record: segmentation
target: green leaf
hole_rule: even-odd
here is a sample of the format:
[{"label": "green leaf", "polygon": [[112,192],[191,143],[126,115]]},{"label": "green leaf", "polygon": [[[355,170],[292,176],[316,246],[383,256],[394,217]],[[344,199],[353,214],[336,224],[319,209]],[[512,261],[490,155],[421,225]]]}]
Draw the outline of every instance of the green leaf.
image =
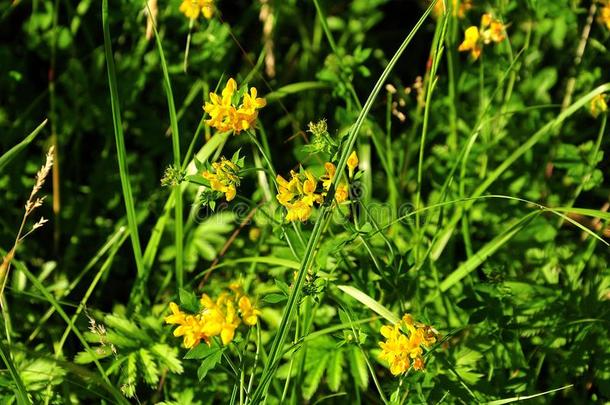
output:
[{"label": "green leaf", "polygon": [[127,336],[135,339],[139,339],[144,335],[143,331],[130,321],[117,315],[112,314],[104,316],[104,322],[106,326]]},{"label": "green leaf", "polygon": [[357,300],[366,306],[370,309],[394,324],[400,322],[400,318],[391,311],[386,308],[381,304],[366,294],[359,290],[353,287],[345,285],[341,285],[337,287],[342,291],[349,295],[353,298]]},{"label": "green leaf", "polygon": [[163,364],[172,372],[177,374],[181,374],[183,372],[183,368],[181,362],[177,356],[177,349],[171,347],[165,344],[161,343],[157,343],[150,348],[151,352],[156,356],[159,361]]},{"label": "green leaf", "polygon": [[187,311],[194,313],[199,312],[200,308],[200,304],[198,298],[193,292],[180,288],[179,293],[180,302],[180,306]]},{"label": "green leaf", "polygon": [[367,389],[369,380],[368,377],[368,372],[364,356],[359,348],[355,346],[351,346],[348,352],[348,356],[350,367],[350,371],[355,382],[357,386],[363,389]]},{"label": "green leaf", "polygon": [[288,284],[281,280],[278,279],[274,279],[276,287],[281,290],[284,294],[288,295],[290,291],[290,288]]},{"label": "green leaf", "polygon": [[196,175],[189,175],[185,176],[185,180],[191,183],[202,186],[210,187],[210,185],[209,181],[200,175],[198,174],[194,174]]},{"label": "green leaf", "polygon": [[288,297],[286,295],[278,293],[272,293],[267,295],[261,300],[264,302],[273,304],[285,301]]},{"label": "green leaf", "polygon": [[223,350],[219,348],[215,348],[213,353],[206,357],[202,362],[200,366],[197,371],[197,376],[198,374],[199,381],[202,381],[210,370],[212,370],[220,361],[222,356]]},{"label": "green leaf", "polygon": [[141,361],[142,367],[142,372],[145,380],[149,385],[154,386],[159,380],[159,373],[158,368],[153,359],[149,351],[143,348],[139,350],[139,356]]},{"label": "green leaf", "polygon": [[335,392],[339,391],[343,374],[343,362],[344,358],[343,354],[343,350],[335,350],[332,354],[330,358],[326,373],[327,383],[331,391]]},{"label": "green leaf", "polygon": [[328,361],[328,355],[323,355],[314,363],[313,368],[309,370],[305,379],[305,386],[303,389],[303,397],[307,400],[311,399],[317,389],[319,385]]},{"label": "green leaf", "polygon": [[109,346],[101,346],[96,348],[93,353],[88,352],[84,351],[77,353],[73,361],[78,364],[87,364],[93,362],[95,358],[98,360],[109,356],[113,353]]},{"label": "green leaf", "polygon": [[199,344],[188,351],[184,357],[184,359],[203,359],[215,353],[220,348],[216,347],[211,347],[206,344]]}]

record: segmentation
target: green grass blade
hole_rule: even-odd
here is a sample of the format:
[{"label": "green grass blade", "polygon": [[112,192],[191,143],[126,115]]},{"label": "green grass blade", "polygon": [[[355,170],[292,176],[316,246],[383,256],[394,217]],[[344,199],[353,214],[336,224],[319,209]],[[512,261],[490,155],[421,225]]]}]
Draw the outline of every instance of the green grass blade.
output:
[{"label": "green grass blade", "polygon": [[117,403],[126,404],[128,403],[119,391],[113,385],[106,374],[104,369],[94,355],[94,351],[87,342],[82,334],[68,316],[54,296],[49,291],[38,279],[38,278],[29,271],[25,265],[15,260],[13,263],[16,269],[24,274],[27,278],[43,295],[46,300],[54,307],[56,311],[67,324],[73,332],[85,350],[91,353],[93,358],[93,361],[99,372],[105,384],[104,387],[115,399]]},{"label": "green grass blade", "polygon": [[[307,272],[312,265],[315,257],[314,252],[326,223],[330,216],[331,206],[325,205],[320,208],[320,214],[315,224],[311,236],[308,241],[302,263],[282,316],[279,327],[268,355],[268,360],[262,373],[260,383],[253,395],[251,402],[256,403],[266,394],[269,384],[275,372],[282,354],[282,348],[295,315],[299,295]],[[405,50],[437,2],[433,1],[405,39],[389,62],[376,83],[343,145],[336,172],[332,180],[328,200],[332,202],[336,185],[346,166],[347,160],[354,146],[360,130],[376,98],[390,73]]]},{"label": "green grass blade", "polygon": [[585,106],[589,104],[592,99],[599,94],[610,91],[610,83],[606,83],[596,88],[579,99],[568,108],[557,116],[554,120],[548,123],[534,134],[525,142],[519,147],[506,159],[488,176],[484,182],[479,185],[472,195],[472,197],[476,197],[480,196],[518,159],[522,156],[542,139],[546,135],[562,125],[565,120]]},{"label": "green grass blade", "polygon": [[264,96],[268,103],[271,103],[289,95],[296,94],[301,92],[315,90],[324,89],[328,89],[329,85],[322,82],[311,81],[309,82],[304,82],[292,83],[279,88],[268,94]]},{"label": "green grass blade", "polygon": [[535,394],[531,395],[522,395],[514,397],[498,400],[491,401],[486,403],[488,405],[502,405],[515,402],[518,402],[546,395],[573,387],[573,383],[565,386]]},{"label": "green grass blade", "polygon": [[[144,253],[144,264],[147,271],[150,271],[157,253],[162,236],[169,217],[170,211],[174,204],[175,194],[171,193],[164,207],[163,215],[159,217],[154,227]],[[224,144],[230,133],[215,134],[202,148],[195,156],[200,161],[207,161],[220,146]],[[197,172],[193,161],[187,166],[185,161],[183,164],[187,174],[191,174]],[[189,183],[184,183],[180,185],[181,194],[185,191]]]},{"label": "green grass blade", "polygon": [[400,318],[391,311],[378,302],[368,295],[361,291],[356,288],[350,286],[344,285],[337,286],[339,289],[366,306],[370,309],[389,321],[394,324],[400,322]]},{"label": "green grass blade", "polygon": [[[152,23],[157,47],[159,53],[163,76],[163,87],[166,95],[168,106],[172,139],[172,146],[174,161],[174,167],[178,170],[181,166],[181,160],[179,130],[174,99],[166,61],[161,41],[158,32],[155,21]],[[176,267],[175,269],[177,289],[183,286],[184,271],[183,248],[184,250],[183,239],[183,205],[182,194],[180,186],[176,185],[173,192],[174,196],[175,246],[176,254],[175,263]],[[147,1],[145,1],[149,14],[152,14]]]},{"label": "green grass blade", "polygon": [[540,211],[536,211],[526,215],[495,238],[480,249],[471,257],[461,265],[456,270],[443,280],[443,281],[440,285],[440,289],[442,292],[446,291],[481,265],[485,260],[516,235],[521,230],[536,216],[540,214]]},{"label": "green grass blade", "polygon": [[0,156],[0,171],[2,171],[6,165],[10,163],[17,155],[31,143],[45,126],[49,120],[47,118],[24,139],[19,143]]},{"label": "green grass blade", "polygon": [[118,96],[118,91],[114,61],[111,45],[108,17],[108,0],[103,0],[102,5],[102,19],[104,42],[104,47],[106,59],[111,102],[112,113],[120,176],[130,235],[139,279],[145,279],[147,274],[143,264],[141,247],[139,238],[137,222],[127,162],[127,156],[121,118],[120,106]]},{"label": "green grass blade", "polygon": [[[605,83],[586,94],[579,99],[555,118],[537,131],[526,141],[520,146],[494,170],[490,174],[475,190],[471,196],[473,199],[464,205],[464,209],[470,208],[475,202],[477,197],[481,197],[486,190],[515,162],[547,135],[560,126],[563,122],[590,102],[597,95],[610,91],[610,83]],[[438,238],[437,242],[434,247],[431,256],[433,260],[437,260],[440,256],[451,236],[461,216],[461,211],[457,211],[454,215],[448,222],[444,230],[441,232],[442,236]]]},{"label": "green grass blade", "polygon": [[0,339],[0,355],[8,370],[16,386],[15,393],[17,400],[18,404],[31,404],[31,401],[29,399],[27,391],[17,369],[12,361],[10,353],[8,349]]}]

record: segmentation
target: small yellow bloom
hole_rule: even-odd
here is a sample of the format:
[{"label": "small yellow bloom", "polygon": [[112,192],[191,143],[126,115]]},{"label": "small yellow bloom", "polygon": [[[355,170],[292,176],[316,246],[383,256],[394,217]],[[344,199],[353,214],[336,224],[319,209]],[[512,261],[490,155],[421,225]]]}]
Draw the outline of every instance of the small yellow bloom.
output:
[{"label": "small yellow bloom", "polygon": [[590,103],[589,109],[591,114],[594,118],[597,118],[600,114],[605,113],[608,109],[607,102],[606,102],[604,94],[599,94],[592,99]]},{"label": "small yellow bloom", "polygon": [[222,157],[220,161],[212,163],[213,171],[203,171],[202,176],[210,182],[210,186],[212,190],[224,193],[227,201],[230,201],[234,199],[236,195],[236,188],[240,185],[239,168],[235,163]]},{"label": "small yellow bloom", "polygon": [[239,300],[238,304],[240,309],[241,317],[244,323],[249,326],[254,326],[257,322],[259,314],[260,316],[260,311],[253,306],[250,300],[247,296],[242,296]]},{"label": "small yellow bloom", "polygon": [[170,302],[169,306],[172,313],[173,314],[166,317],[164,318],[165,322],[169,324],[180,324],[178,325],[185,323],[185,319],[186,315],[182,312],[180,310],[177,304],[173,302]]},{"label": "small yellow bloom", "polygon": [[187,18],[192,19],[198,19],[200,12],[208,20],[212,18],[214,11],[214,0],[183,0],[179,8],[179,9]]},{"label": "small yellow bloom", "polygon": [[475,26],[471,26],[465,30],[465,38],[463,42],[459,45],[458,50],[461,51],[470,51],[472,56],[476,60],[480,56],[482,49],[478,39],[480,38],[479,29]]},{"label": "small yellow bloom", "polygon": [[[458,0],[453,0],[453,5],[452,10],[453,16],[460,18],[460,19],[464,17],[467,11],[473,7],[472,0],[461,0],[458,8],[457,4]],[[433,15],[438,18],[445,14],[447,10],[444,6],[443,0],[439,0],[435,5],[433,11]]]},{"label": "small yellow bloom", "polygon": [[600,16],[599,18],[601,23],[603,23],[606,27],[606,28],[610,30],[610,1],[606,0],[604,5],[601,9],[600,12]]},{"label": "small yellow bloom", "polygon": [[[380,359],[387,361],[390,367],[390,371],[394,375],[404,374],[411,366],[416,370],[420,370],[424,368],[423,353],[423,347],[428,348],[432,346],[436,341],[437,332],[427,324],[415,323],[410,315],[406,314],[400,323],[393,325],[383,325],[379,333],[387,340],[378,343],[382,350],[380,354]],[[401,326],[407,330],[408,334],[403,333]]]},{"label": "small yellow bloom", "polygon": [[474,60],[478,59],[482,51],[483,45],[502,42],[506,38],[505,25],[500,21],[496,19],[490,14],[486,13],[481,18],[481,26],[479,27],[471,26],[465,30],[465,38],[458,48],[459,51],[470,51]]},{"label": "small yellow bloom", "polygon": [[183,313],[175,303],[171,302],[170,307],[172,314],[165,318],[166,323],[179,325],[172,334],[177,337],[183,336],[185,348],[191,348],[197,346],[203,339],[209,346],[211,338],[216,336],[220,337],[222,344],[227,345],[231,343],[235,336],[235,332],[242,322],[248,326],[256,325],[260,312],[252,303],[249,297],[245,295],[239,284],[234,283],[230,285],[231,292],[222,292],[214,302],[207,294],[203,294],[200,300],[201,310],[195,315]]},{"label": "small yellow bloom", "polygon": [[[336,168],[334,164],[328,161],[325,165],[326,174],[320,177],[322,181],[324,191],[323,195],[325,198],[328,191],[329,191],[332,180],[336,172]],[[345,182],[341,181],[336,188],[335,193],[335,199],[338,203],[342,203],[348,199],[348,187]],[[349,159],[356,158],[356,166],[357,164],[357,157],[355,157],[355,153],[352,154],[348,160],[348,167],[350,164]]]},{"label": "small yellow bloom", "polygon": [[239,99],[234,100],[234,95],[237,88],[237,84],[233,78],[230,78],[227,83],[220,96],[213,92],[209,93],[210,101],[205,103],[204,110],[211,117],[205,121],[208,125],[222,132],[232,131],[237,134],[244,130],[247,130],[253,127],[258,117],[258,110],[262,108],[266,105],[265,99],[257,97],[257,90],[253,87],[243,95],[243,101]]},{"label": "small yellow bloom", "polygon": [[291,179],[289,182],[279,174],[276,179],[278,186],[278,193],[276,197],[279,203],[287,208],[286,221],[299,221],[304,222],[310,217],[314,203],[321,203],[323,199],[322,195],[316,193],[317,181],[311,172],[305,170],[301,173],[297,173],[291,170]]},{"label": "small yellow bloom", "polygon": [[206,343],[209,343],[209,336],[204,333],[199,318],[191,315],[187,315],[182,323],[175,329],[173,334],[177,337],[184,336],[183,341],[185,348],[191,348],[197,346],[200,342],[202,340],[206,341]]},{"label": "small yellow bloom", "polygon": [[348,158],[347,163],[348,168],[349,172],[350,179],[353,175],[354,170],[358,167],[359,161],[358,157],[355,151],[353,151]]}]

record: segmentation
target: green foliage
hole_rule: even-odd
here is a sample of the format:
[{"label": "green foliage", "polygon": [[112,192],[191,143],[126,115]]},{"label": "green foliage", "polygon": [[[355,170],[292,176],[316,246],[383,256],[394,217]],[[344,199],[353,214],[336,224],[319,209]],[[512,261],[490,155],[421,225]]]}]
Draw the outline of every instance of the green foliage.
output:
[{"label": "green foliage", "polygon": [[[353,403],[358,404],[483,403],[605,403],[610,401],[610,236],[607,111],[589,112],[591,102],[610,93],[609,23],[602,19],[608,2],[573,0],[474,0],[471,7],[444,16],[438,12],[452,1],[419,1],[351,0],[215,1],[214,17],[189,20],[180,12],[181,1],[8,2],[0,6],[0,54],[0,185],[3,201],[0,219],[2,336],[0,340],[0,404],[44,403],[241,404]],[[218,337],[198,336],[199,344],[189,349],[180,346],[187,330],[165,324],[169,302],[176,302],[188,316],[210,310],[199,303],[204,292],[216,300],[233,282],[239,282],[256,310],[257,325],[241,329],[227,345]],[[242,99],[253,86],[268,104],[258,111],[257,125],[240,134],[214,133],[202,108],[212,91],[220,95],[230,76],[242,85],[231,100]],[[382,326],[399,322],[406,312],[438,337],[421,355],[426,368],[393,375],[384,353]],[[306,222],[287,222],[285,207],[278,203],[278,176],[293,171],[315,175],[314,194],[325,194]],[[48,195],[34,215],[50,220],[30,235],[32,218],[19,230],[41,157],[50,145],[57,153],[56,165],[38,196]],[[502,40],[481,39],[482,53],[476,60],[458,49],[469,26],[479,27],[485,12],[504,24]],[[212,180],[224,155],[238,193],[232,199]],[[329,197],[345,182],[349,196],[342,204]],[[354,174],[346,169],[352,151],[360,162]],[[328,161],[337,167],[335,178],[323,178]]]}]

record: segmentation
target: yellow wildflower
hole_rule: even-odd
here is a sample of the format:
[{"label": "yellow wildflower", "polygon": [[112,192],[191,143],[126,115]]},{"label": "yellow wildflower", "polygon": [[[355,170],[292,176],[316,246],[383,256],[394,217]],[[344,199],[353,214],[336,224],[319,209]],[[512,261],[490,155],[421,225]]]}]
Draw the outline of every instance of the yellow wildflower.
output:
[{"label": "yellow wildflower", "polygon": [[496,19],[489,13],[485,13],[481,18],[481,36],[485,44],[488,44],[492,42],[498,43],[502,41],[506,38],[505,33],[505,27],[503,23]]},{"label": "yellow wildflower", "polygon": [[[323,193],[324,197],[325,197],[330,188],[331,183],[334,176],[336,172],[336,168],[334,164],[330,162],[326,162],[325,167],[326,173],[320,179],[322,180],[323,188],[326,191]],[[345,182],[341,181],[338,185],[335,191],[335,199],[337,203],[341,203],[347,200],[348,196],[348,187]],[[353,158],[351,157],[356,155],[353,152],[348,160],[348,166],[350,165],[349,159]],[[357,156],[356,158],[356,166],[357,164]]]},{"label": "yellow wildflower", "polygon": [[[469,10],[473,7],[472,0],[461,0],[458,8],[458,0],[453,0],[452,11],[454,17],[463,18],[468,10]],[[442,16],[446,11],[443,0],[438,0],[433,9],[433,15],[438,18]]]},{"label": "yellow wildflower", "polygon": [[209,344],[209,336],[204,333],[202,326],[198,317],[190,315],[187,315],[183,323],[175,329],[173,334],[177,337],[184,336],[184,346],[187,348],[191,348],[197,346],[200,342],[202,340]]},{"label": "yellow wildflower", "polygon": [[170,315],[164,318],[165,322],[169,324],[177,324],[179,325],[184,323],[186,315],[181,311],[180,310],[177,304],[173,302],[170,302],[169,306],[172,313],[172,315]]},{"label": "yellow wildflower", "polygon": [[600,18],[599,16],[600,22],[602,22],[606,27],[606,28],[610,30],[610,1],[606,0],[604,6],[601,8],[600,13]]},{"label": "yellow wildflower", "polygon": [[301,173],[297,173],[291,170],[291,180],[289,181],[278,175],[276,179],[278,186],[278,193],[276,197],[281,205],[287,208],[286,220],[291,221],[305,221],[310,217],[314,203],[321,203],[323,200],[321,195],[316,193],[317,181],[311,172],[306,170]]},{"label": "yellow wildflower", "polygon": [[179,9],[187,18],[192,19],[197,19],[200,13],[208,20],[212,18],[214,11],[214,0],[183,0],[179,8]]},{"label": "yellow wildflower", "polygon": [[257,322],[259,314],[260,316],[260,311],[253,306],[250,300],[247,296],[242,296],[239,300],[238,304],[242,319],[245,324],[249,326],[254,326]]},{"label": "yellow wildflower", "polygon": [[[420,370],[424,368],[423,353],[423,347],[428,348],[432,346],[436,341],[437,332],[427,324],[415,323],[410,315],[406,314],[400,322],[394,325],[383,325],[380,332],[386,340],[379,343],[382,350],[379,358],[388,362],[392,374],[397,375],[405,373],[411,366],[416,370]],[[403,333],[401,326],[407,330],[408,334]]]},{"label": "yellow wildflower", "polygon": [[184,314],[174,302],[170,303],[171,314],[165,318],[165,323],[179,325],[174,331],[174,336],[184,336],[184,347],[189,348],[197,346],[203,339],[209,346],[211,338],[216,336],[220,337],[222,344],[227,345],[231,343],[235,336],[235,332],[242,322],[248,326],[256,325],[260,312],[252,303],[249,297],[245,295],[239,286],[231,285],[232,292],[222,292],[215,302],[207,294],[203,294],[200,300],[201,310],[196,314]]},{"label": "yellow wildflower", "polygon": [[506,38],[505,29],[505,25],[500,21],[496,19],[490,14],[486,13],[481,18],[481,27],[472,26],[466,29],[465,34],[465,38],[458,48],[459,51],[470,51],[474,60],[478,59],[482,51],[482,47],[493,42],[498,43],[502,41]]},{"label": "yellow wildflower", "polygon": [[354,170],[358,167],[359,161],[358,157],[355,151],[353,151],[348,158],[347,163],[349,174],[350,179],[353,175]]},{"label": "yellow wildflower", "polygon": [[480,56],[482,49],[479,40],[480,37],[479,30],[476,26],[471,26],[465,30],[465,38],[463,42],[459,45],[458,50],[461,51],[470,51],[472,56],[476,60]]},{"label": "yellow wildflower", "polygon": [[252,127],[255,123],[258,116],[258,110],[266,105],[265,99],[257,97],[257,90],[253,87],[244,93],[242,102],[241,98],[234,100],[235,92],[237,88],[237,84],[233,78],[230,78],[227,83],[220,96],[213,92],[209,93],[210,102],[206,102],[203,108],[205,112],[209,114],[210,119],[206,120],[206,124],[217,129],[221,132],[232,131],[237,134]]},{"label": "yellow wildflower", "polygon": [[227,201],[233,200],[236,195],[236,188],[240,183],[240,179],[238,175],[239,167],[233,162],[222,157],[220,162],[213,162],[212,167],[213,171],[206,170],[201,175],[210,182],[210,186],[212,190],[224,193]]},{"label": "yellow wildflower", "polygon": [[592,99],[590,103],[589,109],[591,114],[594,118],[597,118],[601,113],[605,113],[608,109],[604,94],[599,94]]}]

